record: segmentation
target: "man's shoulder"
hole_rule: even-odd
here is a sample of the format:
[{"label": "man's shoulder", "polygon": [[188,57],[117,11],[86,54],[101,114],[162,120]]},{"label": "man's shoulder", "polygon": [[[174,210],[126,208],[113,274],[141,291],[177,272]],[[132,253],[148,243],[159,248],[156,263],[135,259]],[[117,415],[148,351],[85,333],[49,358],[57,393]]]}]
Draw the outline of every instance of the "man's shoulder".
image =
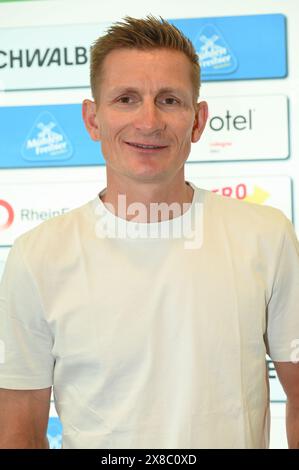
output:
[{"label": "man's shoulder", "polygon": [[252,227],[250,229],[267,227],[272,229],[274,227],[284,227],[288,219],[282,211],[274,207],[255,203],[244,199],[241,200],[216,194],[212,192],[208,192],[209,194],[207,200],[207,208],[209,212],[231,223],[235,223],[241,226]]},{"label": "man's shoulder", "polygon": [[57,244],[63,245],[69,241],[71,237],[75,235],[76,231],[81,231],[86,226],[91,215],[91,201],[86,203],[63,214],[54,217],[45,221],[28,231],[18,237],[14,243],[21,247],[23,252],[32,252],[32,250],[51,248]]}]

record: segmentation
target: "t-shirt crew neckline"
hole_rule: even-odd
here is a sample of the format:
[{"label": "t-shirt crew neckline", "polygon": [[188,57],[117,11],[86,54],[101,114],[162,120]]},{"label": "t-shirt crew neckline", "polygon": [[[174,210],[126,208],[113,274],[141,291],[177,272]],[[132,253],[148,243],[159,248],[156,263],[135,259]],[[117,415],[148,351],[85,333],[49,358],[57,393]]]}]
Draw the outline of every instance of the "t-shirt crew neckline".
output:
[{"label": "t-shirt crew neckline", "polygon": [[127,220],[112,213],[105,205],[99,196],[104,192],[105,188],[99,192],[96,198],[91,201],[91,207],[96,220],[96,234],[102,238],[119,238],[132,239],[141,238],[145,239],[176,238],[190,238],[201,219],[203,208],[203,199],[202,195],[203,191],[198,188],[194,184],[185,181],[194,190],[192,201],[190,207],[180,216],[158,222],[136,222]]}]

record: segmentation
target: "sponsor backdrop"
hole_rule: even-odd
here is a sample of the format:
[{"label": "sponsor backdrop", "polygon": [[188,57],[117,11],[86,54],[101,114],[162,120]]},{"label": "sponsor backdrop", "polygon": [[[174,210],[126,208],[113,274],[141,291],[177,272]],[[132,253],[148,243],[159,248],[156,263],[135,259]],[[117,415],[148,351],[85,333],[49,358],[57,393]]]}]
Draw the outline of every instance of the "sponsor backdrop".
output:
[{"label": "sponsor backdrop", "polygon": [[[64,213],[94,197],[105,184],[105,163],[100,146],[89,139],[81,118],[81,101],[90,97],[89,80],[89,49],[92,42],[105,31],[108,25],[126,15],[143,16],[150,13],[167,18],[181,29],[194,43],[201,63],[202,77],[201,97],[209,102],[209,118],[206,130],[200,142],[193,146],[186,169],[186,178],[199,186],[229,197],[279,208],[292,220],[299,234],[298,198],[299,184],[299,136],[295,131],[299,125],[299,57],[295,46],[299,43],[299,5],[297,0],[244,0],[221,0],[176,2],[152,0],[150,9],[136,0],[101,2],[90,0],[62,0],[37,2],[0,2],[0,279],[11,246],[17,236],[49,218]],[[271,447],[284,447],[286,443],[283,428],[283,413],[278,406],[286,400],[270,359],[268,363],[271,390],[272,426]],[[48,431],[51,447],[61,447],[61,426],[52,403]]]}]

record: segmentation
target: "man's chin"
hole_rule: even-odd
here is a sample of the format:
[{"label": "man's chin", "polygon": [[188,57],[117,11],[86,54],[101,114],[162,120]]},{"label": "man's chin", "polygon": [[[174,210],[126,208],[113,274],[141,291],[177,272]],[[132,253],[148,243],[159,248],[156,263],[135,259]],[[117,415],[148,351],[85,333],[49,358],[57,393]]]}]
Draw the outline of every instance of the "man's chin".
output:
[{"label": "man's chin", "polygon": [[168,175],[169,175],[169,171],[165,170],[150,170],[146,169],[148,170],[130,172],[129,177],[137,182],[152,183],[161,183],[166,180]]}]

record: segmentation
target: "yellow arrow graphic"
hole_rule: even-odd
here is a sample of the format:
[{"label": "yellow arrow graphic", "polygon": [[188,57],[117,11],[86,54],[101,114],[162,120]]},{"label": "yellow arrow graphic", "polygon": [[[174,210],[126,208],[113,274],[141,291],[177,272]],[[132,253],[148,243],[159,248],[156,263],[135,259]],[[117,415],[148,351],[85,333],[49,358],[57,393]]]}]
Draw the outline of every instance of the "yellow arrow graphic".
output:
[{"label": "yellow arrow graphic", "polygon": [[264,204],[269,197],[270,197],[270,193],[257,186],[254,186],[254,188],[253,193],[245,198],[244,197],[244,201],[260,204]]}]

